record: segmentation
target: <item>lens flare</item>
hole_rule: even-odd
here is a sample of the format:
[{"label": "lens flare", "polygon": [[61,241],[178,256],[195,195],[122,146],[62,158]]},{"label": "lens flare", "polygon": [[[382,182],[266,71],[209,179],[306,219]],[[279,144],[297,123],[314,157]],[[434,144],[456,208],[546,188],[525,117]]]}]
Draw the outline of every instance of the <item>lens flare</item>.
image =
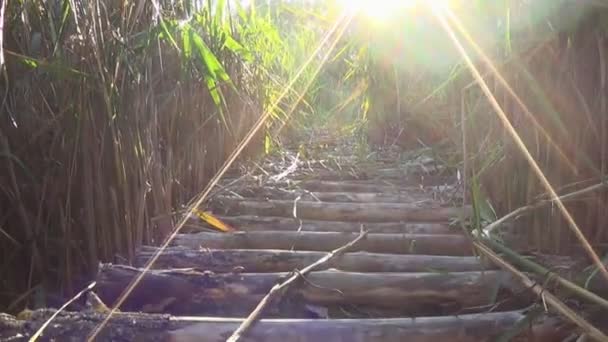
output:
[{"label": "lens flare", "polygon": [[434,7],[447,5],[448,0],[337,0],[344,9],[360,12],[371,19],[381,21],[393,15],[401,13],[403,11],[411,10],[421,6],[427,6]]}]

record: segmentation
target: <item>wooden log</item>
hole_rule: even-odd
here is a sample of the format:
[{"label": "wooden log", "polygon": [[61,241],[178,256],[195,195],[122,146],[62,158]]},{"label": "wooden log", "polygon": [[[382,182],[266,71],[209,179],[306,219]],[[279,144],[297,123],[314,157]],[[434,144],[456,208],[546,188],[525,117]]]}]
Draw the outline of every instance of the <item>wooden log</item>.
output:
[{"label": "wooden log", "polygon": [[[287,177],[291,180],[312,180],[310,179],[329,181],[351,181],[355,180],[362,181],[389,181],[397,183],[407,183],[407,180],[411,184],[423,178],[426,180],[436,184],[455,183],[456,177],[441,166],[397,168],[378,168],[377,164],[362,168],[360,165],[353,166],[349,165],[339,170],[333,170],[322,168],[309,169],[301,167]],[[221,184],[227,184],[231,181],[241,176],[240,172],[230,172],[225,177]],[[271,174],[278,174],[284,171],[284,169],[273,168],[269,169],[264,168]]]},{"label": "wooden log", "polygon": [[285,293],[292,289],[292,285],[299,281],[303,280],[316,268],[325,263],[345,253],[363,239],[369,232],[362,230],[357,238],[342,246],[328,253],[318,260],[297,272],[293,272],[287,279],[281,280],[271,288],[269,292],[265,295],[237,329],[232,334],[227,340],[227,342],[236,342],[245,334],[249,331],[253,324],[260,319],[262,314],[269,306],[273,302],[280,301]]},{"label": "wooden log", "polygon": [[[204,250],[180,247],[169,247],[163,251],[153,266],[157,269],[180,268],[192,268],[220,273],[229,273],[237,269],[247,273],[264,272],[288,272],[306,267],[325,255],[323,252],[305,251],[270,250],[253,250],[249,249],[227,250]],[[403,255],[358,252],[344,254],[320,266],[319,271],[332,268],[339,270],[353,272],[430,272],[434,271],[443,272],[449,271],[454,272],[487,270],[495,268],[494,266],[475,257],[436,256],[430,255]],[[157,252],[159,248],[144,246],[137,253],[134,262],[135,267],[143,267],[148,260]]]},{"label": "wooden log", "polygon": [[[526,317],[519,311],[438,317],[359,319],[334,319],[330,320],[308,319],[263,319],[256,323],[244,341],[262,341],[269,342],[302,341],[395,342],[403,341],[416,342],[442,341],[465,342],[492,341]],[[231,332],[235,330],[242,320],[238,318],[192,317],[183,317],[155,314],[133,313],[119,313],[115,314],[102,330],[95,341],[100,342],[124,341],[177,342],[224,342]],[[40,341],[85,341],[92,330],[103,321],[104,315],[94,312],[61,312],[45,330]],[[0,341],[27,341],[33,334],[55,311],[44,309],[34,311],[27,320],[20,320],[13,316],[0,314]],[[518,336],[520,341],[560,341],[567,336],[567,325],[552,317],[545,317]]]},{"label": "wooden log", "polygon": [[336,221],[372,222],[403,221],[426,222],[445,222],[461,216],[469,216],[471,212],[470,205],[464,208],[458,207],[438,207],[437,205],[384,203],[330,203],[306,201],[287,201],[279,200],[257,201],[226,197],[221,197],[213,201],[212,209],[221,214],[271,216],[293,217],[295,204],[298,219],[306,219]]},{"label": "wooden log", "polygon": [[366,180],[336,181],[314,180],[301,181],[297,183],[298,187],[312,191],[325,192],[361,192],[365,193],[374,192],[388,193],[392,194],[417,192],[418,193],[424,193],[423,187],[449,186],[451,183],[445,182],[445,177],[435,178],[431,177],[427,178],[417,178],[404,178],[396,181],[382,180]]},{"label": "wooden log", "polygon": [[405,167],[381,167],[377,164],[373,164],[366,166],[358,165],[347,165],[340,170],[334,170],[319,168],[313,170],[301,168],[297,173],[296,178],[304,172],[303,176],[309,173],[309,176],[315,175],[315,179],[330,180],[362,180],[378,178],[387,179],[401,180],[407,177],[411,178],[423,176],[437,176],[440,174],[450,174],[443,165],[429,165],[425,166],[419,165],[408,165]]},{"label": "wooden log", "polygon": [[[445,273],[359,273],[330,270],[309,273],[300,285],[289,289],[289,294],[271,310],[270,315],[285,314],[285,308],[296,311],[296,315],[305,315],[305,304],[328,306],[337,305],[359,305],[378,308],[396,309],[405,314],[417,314],[421,312],[456,312],[466,309],[490,304],[497,289],[501,289],[508,293],[513,289],[521,290],[519,286],[511,280],[509,274],[497,271]],[[141,282],[127,298],[121,309],[125,311],[160,312],[185,315],[219,315],[238,316],[247,315],[276,283],[291,274],[287,273],[258,273],[218,274],[188,270],[152,270],[146,273]],[[124,266],[103,265],[98,273],[96,292],[105,303],[113,303],[140,270]]]},{"label": "wooden log", "polygon": [[[193,234],[178,234],[174,240],[173,245],[195,248],[228,249],[274,249],[320,251],[330,251],[343,245],[356,237],[356,233],[326,232],[309,232],[255,231],[253,232],[219,233],[204,232]],[[416,234],[393,234],[375,233],[369,235],[355,247],[354,251],[364,251],[376,253],[411,254],[444,255],[472,255],[472,249],[470,241],[463,235],[446,235],[434,234],[430,235]]]},{"label": "wooden log", "polygon": [[[324,221],[316,220],[302,220],[301,226],[299,220],[292,218],[266,216],[262,217],[251,215],[245,215],[241,216],[219,216],[220,219],[240,231],[300,231],[353,232],[359,232],[362,224],[355,222]],[[366,230],[375,233],[392,233],[415,234],[461,234],[463,230],[458,226],[451,226],[447,223],[428,222],[369,222],[364,224]]]},{"label": "wooden log", "polygon": [[287,190],[278,188],[262,187],[249,187],[245,189],[236,191],[241,196],[245,198],[251,198],[283,200],[294,200],[299,197],[303,201],[341,202],[354,202],[395,203],[431,202],[434,201],[429,195],[419,191],[417,192],[399,193],[395,194],[374,192],[313,192],[298,190]]},{"label": "wooden log", "polygon": [[[298,341],[399,342],[403,341],[414,342],[433,342],[440,341],[463,342],[475,342],[494,341],[524,318],[519,311],[436,317],[367,319],[363,320],[347,319],[319,320],[278,320],[264,319],[257,323],[241,341],[264,341],[269,342]],[[200,323],[170,333],[170,342],[224,341],[238,324],[233,324],[222,326]],[[555,318],[546,318],[536,323],[515,336],[517,341],[560,341],[569,334],[565,324]]]}]

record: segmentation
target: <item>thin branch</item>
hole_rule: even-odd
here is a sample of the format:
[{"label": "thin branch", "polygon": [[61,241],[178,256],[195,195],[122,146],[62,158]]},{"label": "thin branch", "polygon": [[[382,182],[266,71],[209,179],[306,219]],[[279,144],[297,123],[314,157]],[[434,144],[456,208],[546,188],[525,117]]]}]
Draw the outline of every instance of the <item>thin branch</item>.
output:
[{"label": "thin branch", "polygon": [[271,301],[279,298],[291,284],[311,271],[335,257],[341,255],[354,246],[360,241],[366,237],[368,231],[362,231],[360,235],[355,239],[341,247],[332,251],[323,257],[299,272],[297,272],[282,283],[276,284],[269,292],[259,303],[256,307],[227,340],[227,342],[236,342],[250,329],[260,316],[265,307],[269,305]]},{"label": "thin branch", "polygon": [[33,342],[37,340],[41,336],[43,332],[50,323],[64,310],[71,304],[83,295],[94,288],[97,282],[91,282],[87,287],[82,290],[69,300],[66,302],[47,319],[31,337],[28,341]]},{"label": "thin branch", "polygon": [[491,236],[492,232],[507,221],[515,218],[525,213],[539,208],[545,205],[553,203],[557,201],[564,202],[575,198],[588,193],[600,190],[604,188],[608,187],[608,183],[602,182],[555,198],[542,200],[536,203],[521,207],[515,210],[490,224],[483,229],[485,235]]},{"label": "thin branch", "polygon": [[552,294],[540,285],[533,281],[527,276],[505,261],[487,246],[480,242],[475,242],[475,246],[484,254],[499,266],[505,270],[511,273],[518,278],[525,286],[529,288],[543,300],[543,302],[547,304],[558,312],[581,328],[586,333],[590,336],[599,341],[608,341],[608,336],[604,335],[600,330],[595,327],[571,309],[558,298]]}]

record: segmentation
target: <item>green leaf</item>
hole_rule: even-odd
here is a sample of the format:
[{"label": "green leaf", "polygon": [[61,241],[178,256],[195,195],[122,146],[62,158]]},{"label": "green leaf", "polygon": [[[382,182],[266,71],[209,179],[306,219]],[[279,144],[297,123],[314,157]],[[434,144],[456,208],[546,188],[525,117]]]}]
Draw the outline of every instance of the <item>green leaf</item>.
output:
[{"label": "green leaf", "polygon": [[188,27],[186,27],[182,29],[182,38],[183,54],[184,58],[188,60],[190,59],[192,54],[191,39],[191,29]]},{"label": "green leaf", "polygon": [[214,79],[210,76],[206,74],[205,76],[204,76],[207,87],[214,102],[217,108],[221,109],[222,106],[221,95],[217,86],[217,84]]},{"label": "green leaf", "polygon": [[21,61],[25,66],[35,69],[36,68],[38,68],[39,64],[35,59],[29,58],[22,58]]},{"label": "green leaf", "polygon": [[228,49],[237,55],[241,57],[246,61],[251,62],[253,59],[253,57],[249,50],[243,47],[243,45],[237,41],[231,36],[230,35],[226,35],[223,47],[224,49],[224,47]]},{"label": "green leaf", "polygon": [[471,182],[472,208],[473,206],[473,229],[477,230],[480,235],[482,233],[481,228],[481,219],[480,210],[481,196],[480,187],[478,183],[477,177],[472,177]]},{"label": "green leaf", "polygon": [[49,62],[42,60],[20,55],[15,56],[21,63],[30,68],[45,71],[56,76],[63,79],[64,78],[74,77],[75,78],[84,77],[88,77],[89,75],[83,72],[67,66],[63,65],[60,61],[54,62]]},{"label": "green leaf", "polygon": [[179,49],[178,45],[175,40],[171,34],[167,25],[168,22],[166,20],[162,19],[160,21],[160,25],[163,33],[165,33],[163,35],[159,35],[159,37],[162,37],[167,38],[174,47],[175,49],[179,51]]},{"label": "green leaf", "polygon": [[218,77],[218,69],[223,70],[220,63],[210,50],[203,40],[201,36],[189,29],[190,36],[195,48],[196,48],[201,65],[203,68],[203,76],[210,94],[214,103],[219,110],[222,121],[225,121],[222,112],[222,103],[221,94],[219,91],[217,83]]},{"label": "green leaf", "polygon": [[226,6],[226,0],[217,0],[215,4],[215,17],[216,23],[220,26],[224,24],[225,18],[224,14]]},{"label": "green leaf", "polygon": [[191,31],[192,35],[192,41],[198,52],[201,62],[205,67],[207,71],[211,77],[214,81],[220,80],[230,82],[230,78],[229,76],[217,58],[212,52],[207,45],[203,40],[201,36],[196,33]]},{"label": "green leaf", "polygon": [[270,154],[272,147],[272,140],[269,134],[267,133],[266,132],[264,139],[264,151],[266,155]]}]

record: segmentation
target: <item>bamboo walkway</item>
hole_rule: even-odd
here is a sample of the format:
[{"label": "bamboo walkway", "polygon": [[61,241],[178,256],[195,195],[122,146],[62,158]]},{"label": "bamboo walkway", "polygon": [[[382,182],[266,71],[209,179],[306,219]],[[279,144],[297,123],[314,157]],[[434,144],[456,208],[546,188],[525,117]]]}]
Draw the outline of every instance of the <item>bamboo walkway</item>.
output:
[{"label": "bamboo walkway", "polygon": [[[374,154],[364,163],[347,149],[334,149],[311,162],[288,152],[246,172],[233,171],[205,209],[235,230],[221,233],[194,216],[157,262],[98,336],[98,341],[226,341],[273,287],[291,277],[297,280],[271,301],[240,337],[245,341],[494,341],[525,321],[526,310],[535,298],[508,274],[476,256],[459,222],[471,215],[471,208],[462,205],[456,176],[428,157],[411,155],[403,163],[395,153]],[[157,247],[143,246],[131,266],[106,264],[101,266],[94,291],[104,303],[112,304],[156,251]],[[46,329],[44,338],[60,341],[81,341],[102,320],[104,311],[92,310],[60,314]],[[520,341],[560,341],[563,336],[561,320],[546,317],[530,325],[518,335]],[[354,240],[359,240],[342,253],[338,253],[304,275],[300,271]],[[13,331],[32,331],[37,324],[25,327],[16,322]],[[35,312],[40,322],[49,312]]]}]

